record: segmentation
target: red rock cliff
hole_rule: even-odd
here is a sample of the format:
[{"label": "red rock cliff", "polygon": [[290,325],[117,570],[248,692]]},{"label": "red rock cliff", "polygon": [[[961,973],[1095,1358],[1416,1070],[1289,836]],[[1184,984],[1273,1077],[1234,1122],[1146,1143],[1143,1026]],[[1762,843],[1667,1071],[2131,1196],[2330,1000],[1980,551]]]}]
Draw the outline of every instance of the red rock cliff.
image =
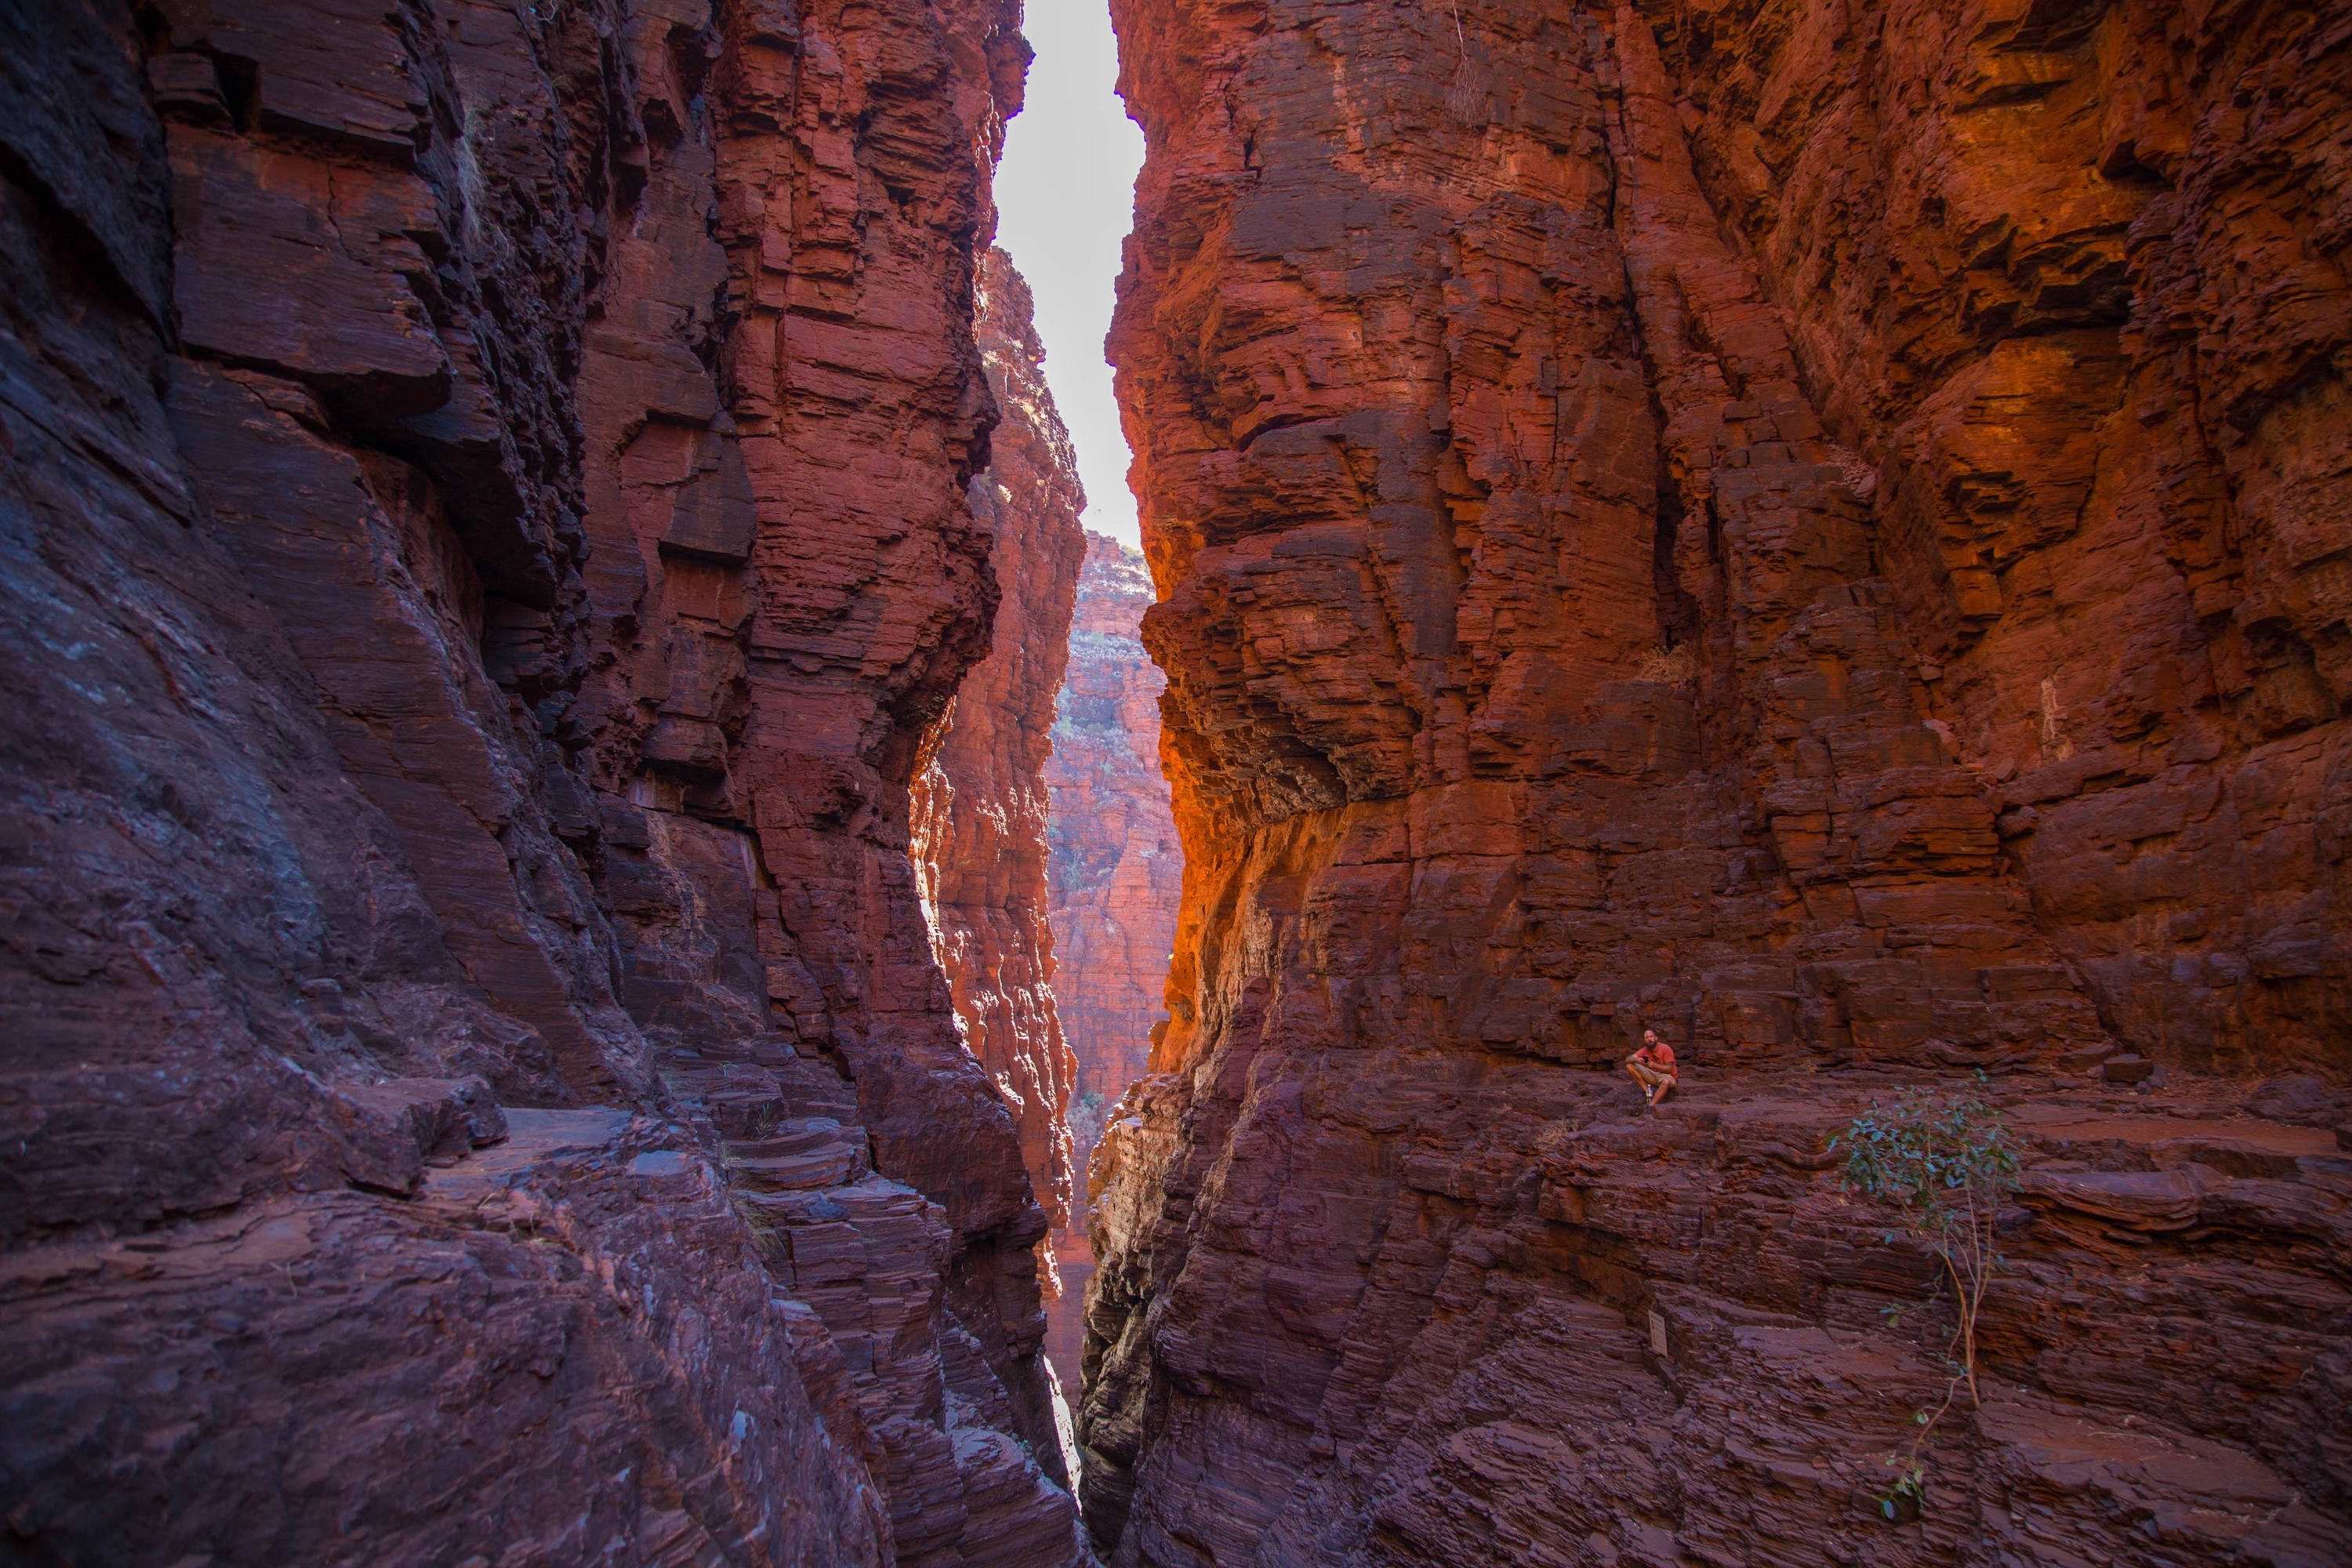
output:
[{"label": "red rock cliff", "polygon": [[1027,58],[1011,6],[221,1],[5,12],[5,289],[6,815],[5,1325],[11,1538],[37,1555],[88,1561],[645,1559],[861,1563],[1081,1561],[1038,1360],[1037,1207],[1013,1121],[958,1040],[908,855],[918,747],[988,641],[991,535],[965,498],[994,420],[971,317],[990,169]]},{"label": "red rock cliff", "polygon": [[1050,920],[1045,766],[1085,548],[1075,457],[1045,382],[1029,289],[1003,250],[990,250],[982,268],[978,327],[991,387],[1003,416],[992,437],[991,468],[972,481],[971,510],[994,533],[993,563],[1003,588],[990,653],[965,679],[930,765],[918,782],[918,851],[940,964],[949,979],[960,1030],[1013,1113],[1032,1184],[1055,1229],[1067,1227],[1074,1181],[1066,1114],[1076,1069],[1056,1006],[1056,935]]},{"label": "red rock cliff", "polygon": [[[2326,1561],[2352,1531],[2352,1457],[2328,1436],[2345,1384],[2348,1165],[2327,1128],[2346,1116],[2347,513],[2345,138],[2352,126],[2352,27],[2305,7],[2088,5],[1185,6],[1119,0],[1124,91],[1149,148],[1112,342],[1160,603],[1148,616],[1187,866],[1166,1035],[1098,1153],[1084,1441],[1088,1524],[1121,1563]],[[1937,1432],[1923,1521],[1881,1524],[1882,1456],[1938,1395],[1945,1326],[1916,1327],[1931,1266],[1838,1196],[1826,1140],[1890,1085],[1983,1071],[2026,1140],[2029,1170],[1985,1316],[1985,1403]],[[1683,1089],[1650,1117],[1613,1063],[1648,1026],[1683,1054]]]}]

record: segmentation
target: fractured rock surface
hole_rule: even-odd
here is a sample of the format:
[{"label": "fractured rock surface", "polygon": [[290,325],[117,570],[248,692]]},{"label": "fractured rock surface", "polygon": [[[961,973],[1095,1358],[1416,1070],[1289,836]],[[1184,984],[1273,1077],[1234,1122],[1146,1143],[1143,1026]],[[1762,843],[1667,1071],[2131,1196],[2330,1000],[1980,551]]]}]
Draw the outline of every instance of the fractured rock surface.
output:
[{"label": "fractured rock surface", "polygon": [[0,1374],[8,1542],[32,1561],[1081,1563],[1045,1386],[1035,1247],[1045,1233],[1013,1119],[958,1038],[909,855],[909,781],[997,609],[990,531],[967,500],[995,419],[972,321],[990,171],[1028,58],[1013,5],[278,0],[2,10],[0,404],[9,731],[0,985]]},{"label": "fractured rock surface", "polygon": [[[1112,343],[1160,604],[1146,616],[1187,864],[1164,1035],[1097,1153],[1082,1493],[1096,1541],[1118,1563],[2071,1562],[2336,1562],[2352,1532],[2352,1454],[2340,1438],[2352,1298],[2352,1165],[2328,1129],[2347,1119],[2347,639],[2346,137],[2352,134],[2352,26],[2305,6],[2077,5],[1188,6],[1118,0],[1124,91],[1148,143]],[[1979,1073],[2027,1138],[2029,1169],[1985,1313],[1985,1404],[1937,1428],[1923,1520],[1881,1523],[1882,1459],[1945,1386],[1931,1263],[1836,1189],[1826,1140],[1876,1095]],[[1675,1046],[1684,1085],[1652,1116],[1614,1065],[1649,1026]]]}]

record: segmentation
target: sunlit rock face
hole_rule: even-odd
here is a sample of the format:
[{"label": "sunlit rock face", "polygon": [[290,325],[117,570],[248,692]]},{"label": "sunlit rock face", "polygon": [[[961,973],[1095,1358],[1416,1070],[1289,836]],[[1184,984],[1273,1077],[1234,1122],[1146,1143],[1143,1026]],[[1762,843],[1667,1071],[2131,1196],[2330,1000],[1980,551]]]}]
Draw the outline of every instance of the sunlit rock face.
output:
[{"label": "sunlit rock face", "polygon": [[1014,1115],[960,1039],[908,857],[910,781],[998,613],[992,526],[969,500],[997,417],[973,324],[992,166],[1028,58],[1013,5],[337,3],[217,0],[208,5],[16,5],[0,12],[5,467],[5,852],[0,1356],[9,1540],[38,1561],[935,1563],[1082,1561],[1043,1379],[1036,1245],[1046,1233]]},{"label": "sunlit rock face", "polygon": [[1013,1115],[1031,1182],[1055,1229],[1067,1228],[1073,1195],[1073,1163],[1066,1118],[1076,1070],[1055,1004],[1056,956],[1049,895],[1047,762],[1086,542],[1075,455],[1045,384],[1029,289],[1003,250],[989,251],[982,273],[978,339],[1002,419],[992,438],[992,468],[972,481],[972,511],[994,533],[993,565],[1002,587],[989,655],[968,674],[917,787],[917,847],[940,966],[948,977],[959,1028]]},{"label": "sunlit rock face", "polygon": [[[2310,7],[2253,3],[2190,16],[2157,5],[1183,6],[1118,0],[1125,96],[1148,141],[1112,343],[1158,605],[1147,615],[1186,870],[1162,1037],[1097,1151],[1082,1436],[1088,1527],[1119,1563],[2326,1561],[2352,1530],[2345,1302],[2347,942],[2341,838],[2352,820],[2345,274],[2352,38]],[[1984,1397],[1930,1433],[1923,1519],[1885,1523],[1888,1466],[1948,1388],[1934,1263],[1837,1188],[1830,1137],[1897,1083],[1974,1085],[1980,1071],[2027,1152],[1983,1325]],[[1616,1066],[1647,1027],[1681,1053],[1683,1084],[1653,1115]]]}]

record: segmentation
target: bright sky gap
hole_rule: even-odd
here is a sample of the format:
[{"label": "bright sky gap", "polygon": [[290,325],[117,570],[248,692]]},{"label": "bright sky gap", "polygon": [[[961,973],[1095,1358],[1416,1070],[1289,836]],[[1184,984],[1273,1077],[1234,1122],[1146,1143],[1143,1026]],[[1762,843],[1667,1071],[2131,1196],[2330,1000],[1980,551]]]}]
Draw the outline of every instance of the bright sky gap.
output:
[{"label": "bright sky gap", "polygon": [[1028,0],[1024,31],[1037,54],[1028,74],[1024,109],[1010,121],[1005,154],[997,174],[998,237],[1034,292],[1036,326],[1046,351],[1045,376],[1072,437],[1088,500],[1085,526],[1134,546],[1139,542],[1136,509],[1125,479],[1129,458],[1102,347],[1115,300],[1121,244],[1131,226],[1134,178],[1142,158],[1142,139],[1116,96],[1117,50],[1105,0]]}]

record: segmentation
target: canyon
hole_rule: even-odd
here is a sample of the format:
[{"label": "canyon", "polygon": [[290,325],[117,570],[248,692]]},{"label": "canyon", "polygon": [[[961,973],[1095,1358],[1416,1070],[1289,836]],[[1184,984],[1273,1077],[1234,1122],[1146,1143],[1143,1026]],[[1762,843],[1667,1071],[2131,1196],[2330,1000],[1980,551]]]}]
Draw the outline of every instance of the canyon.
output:
[{"label": "canyon", "polygon": [[[2352,16],[2278,0],[1642,0],[1639,5],[1113,0],[1124,99],[1147,143],[1110,341],[1144,549],[1093,534],[1024,280],[993,241],[992,176],[1033,58],[1012,0],[65,0],[0,7],[0,1559],[35,1563],[980,1564],[2338,1564],[2352,1555]],[[1936,1254],[1840,1176],[1853,1120],[1914,1093],[1984,1101],[2019,1151],[1965,1394]],[[1654,1110],[1618,1064],[1649,1030],[1673,1044],[1681,1080]]]},{"label": "canyon", "polygon": [[[2351,289],[2352,18],[2335,6],[1723,0],[1562,6],[1114,2],[1125,97],[1148,142],[1111,343],[1157,601],[1147,616],[1186,877],[1162,1036],[1096,1153],[1080,1492],[1096,1544],[1118,1564],[2053,1563],[2331,1564],[2352,1552],[2352,1169],[2346,838],[2352,815]],[[1907,1088],[1985,1101],[2021,1151],[1978,1333],[1981,1397],[1938,1419],[1955,1326],[1929,1250],[1839,1181],[1838,1133]],[[1682,1082],[1652,1110],[1616,1065],[1651,1030],[1675,1047]]]}]

